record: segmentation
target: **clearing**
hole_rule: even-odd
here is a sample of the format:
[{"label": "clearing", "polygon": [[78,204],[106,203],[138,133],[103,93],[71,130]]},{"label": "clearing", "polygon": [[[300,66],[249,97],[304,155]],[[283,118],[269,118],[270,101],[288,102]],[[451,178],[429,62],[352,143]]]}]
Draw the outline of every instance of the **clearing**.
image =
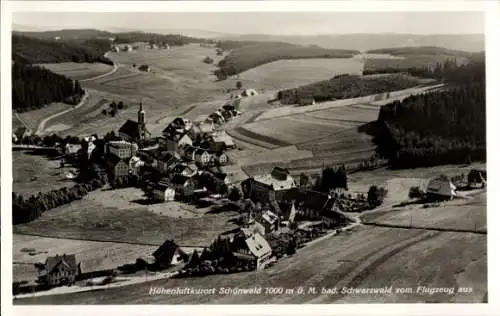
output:
[{"label": "clearing", "polygon": [[74,181],[66,180],[64,176],[65,172],[74,169],[70,167],[60,168],[59,160],[52,158],[54,156],[53,151],[45,151],[38,149],[23,149],[19,150],[13,149],[12,153],[13,165],[13,192],[24,195],[24,198],[29,198],[30,195],[57,189],[74,185]]},{"label": "clearing", "polygon": [[51,71],[65,76],[75,80],[83,80],[96,77],[104,74],[111,71],[113,68],[113,66],[101,63],[82,63],[66,62],[63,63],[38,64],[38,66],[45,68]]}]

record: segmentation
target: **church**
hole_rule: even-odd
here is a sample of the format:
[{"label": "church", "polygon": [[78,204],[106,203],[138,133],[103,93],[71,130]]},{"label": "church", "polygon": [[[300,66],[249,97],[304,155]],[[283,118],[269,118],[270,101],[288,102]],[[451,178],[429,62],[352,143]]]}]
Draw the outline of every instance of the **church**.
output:
[{"label": "church", "polygon": [[142,105],[142,100],[140,103],[140,108],[139,108],[137,121],[127,120],[121,127],[118,132],[120,138],[126,141],[131,142],[138,142],[146,140],[151,137],[151,133],[147,130],[145,122],[145,112]]}]

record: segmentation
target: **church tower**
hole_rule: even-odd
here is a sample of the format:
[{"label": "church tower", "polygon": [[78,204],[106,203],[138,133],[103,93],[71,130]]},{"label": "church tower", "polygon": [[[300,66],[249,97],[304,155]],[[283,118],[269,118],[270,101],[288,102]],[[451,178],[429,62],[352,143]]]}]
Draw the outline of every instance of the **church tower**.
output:
[{"label": "church tower", "polygon": [[145,111],[143,110],[142,101],[141,99],[140,104],[140,105],[138,113],[138,120],[139,136],[141,140],[144,140],[146,136],[145,116]]}]

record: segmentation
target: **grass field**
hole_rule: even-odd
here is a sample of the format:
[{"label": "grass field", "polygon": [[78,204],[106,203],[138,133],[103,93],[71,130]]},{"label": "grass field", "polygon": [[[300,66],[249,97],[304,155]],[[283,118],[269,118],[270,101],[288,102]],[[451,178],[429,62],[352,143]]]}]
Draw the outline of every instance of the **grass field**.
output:
[{"label": "grass field", "polygon": [[[200,246],[209,245],[218,234],[236,227],[230,220],[238,214],[232,211],[217,213],[208,213],[201,216],[183,216],[185,212],[192,213],[188,210],[169,210],[169,202],[151,206],[141,205],[142,198],[138,198],[139,193],[134,194],[128,191],[110,192],[105,195],[99,192],[92,193],[83,199],[51,210],[45,213],[39,218],[29,223],[15,226],[14,231],[18,233],[35,234],[46,237],[122,242],[138,243],[159,245],[169,238],[173,239],[181,245],[194,246]],[[108,199],[117,200],[121,199],[123,201],[107,201]]]},{"label": "grass field", "polygon": [[53,160],[48,156],[43,155],[36,150],[27,149],[25,150],[15,150],[12,152],[13,166],[13,192],[21,194],[28,199],[30,195],[70,186],[74,185],[74,182],[64,179],[64,173],[72,168],[60,168],[58,160]]},{"label": "grass field", "polygon": [[65,63],[39,64],[39,66],[46,68],[55,73],[57,73],[76,80],[81,80],[95,77],[106,73],[112,70],[113,66],[108,65],[100,63],[79,63],[67,62]]},{"label": "grass field", "polygon": [[[484,235],[383,228],[375,227],[358,227],[350,233],[342,234],[322,240],[298,251],[294,256],[281,260],[274,266],[262,271],[229,275],[218,275],[199,278],[177,279],[157,281],[127,287],[105,290],[98,293],[85,293],[17,300],[17,304],[93,304],[97,303],[114,304],[135,304],[139,303],[160,304],[249,304],[268,303],[279,304],[288,303],[381,302],[391,303],[446,302],[482,302],[487,291],[486,270],[486,239]],[[199,288],[252,288],[257,285],[263,287],[280,287],[296,289],[300,287],[316,287],[319,293],[321,288],[364,287],[415,287],[420,284],[430,287],[472,287],[472,294],[464,295],[402,295],[324,295],[318,294],[292,295],[216,295],[154,296],[148,295],[149,288],[157,286],[168,288],[182,287]]]},{"label": "grass field", "polygon": [[[46,257],[65,254],[75,254],[78,262],[82,263],[82,272],[105,269],[112,269],[124,264],[136,262],[134,260],[140,257],[150,256],[157,248],[157,246],[148,246],[119,243],[99,242],[81,240],[61,239],[50,238],[35,236],[14,234],[13,239],[13,244],[14,280],[19,281],[36,279],[37,273],[33,264],[39,262],[44,262]],[[34,252],[36,255],[30,255],[29,252]]]},{"label": "grass field", "polygon": [[311,59],[289,60],[281,60],[259,66],[238,74],[235,79],[227,79],[223,84],[228,88],[234,88],[237,80],[241,81],[244,87],[267,91],[271,91],[292,88],[319,81],[328,79],[336,75],[345,73],[352,74],[361,74],[363,66],[363,61],[351,58],[345,59]]},{"label": "grass field", "polygon": [[[39,109],[22,113],[19,113],[19,115],[23,121],[27,123],[33,131],[36,131],[38,126],[43,120],[45,118],[55,114],[71,108],[72,106],[67,104],[61,103],[51,103],[51,104],[43,107]],[[12,116],[15,116],[14,112]]]}]

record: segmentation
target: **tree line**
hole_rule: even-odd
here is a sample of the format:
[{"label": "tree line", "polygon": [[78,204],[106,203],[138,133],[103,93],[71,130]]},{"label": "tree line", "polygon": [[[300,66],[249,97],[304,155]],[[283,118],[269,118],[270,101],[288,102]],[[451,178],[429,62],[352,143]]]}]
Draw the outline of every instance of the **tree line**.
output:
[{"label": "tree line", "polygon": [[380,132],[375,138],[380,154],[389,159],[391,165],[399,168],[463,163],[486,160],[486,109],[484,63],[472,63],[445,70],[443,76],[450,86],[442,90],[409,97],[401,101],[396,101],[384,106],[380,110],[378,120],[380,127]]},{"label": "tree line", "polygon": [[125,44],[141,42],[154,43],[159,44],[163,46],[167,45],[172,46],[181,46],[186,45],[192,43],[214,43],[214,41],[212,40],[197,38],[175,34],[162,34],[142,32],[128,32],[124,33],[115,33],[115,38],[114,43],[119,44]]},{"label": "tree line", "polygon": [[82,63],[84,62],[91,63],[97,62],[112,65],[114,63],[103,55],[110,50],[111,46],[109,41],[105,40],[92,39],[84,40],[66,40],[42,39],[13,34],[12,39],[12,60],[15,62],[29,64],[52,63],[73,62]]},{"label": "tree line", "polygon": [[78,104],[84,92],[78,81],[74,81],[64,76],[56,74],[48,70],[38,67],[24,64],[14,63],[12,66],[12,108],[19,112],[22,112],[40,108],[52,102],[62,102],[73,105]]},{"label": "tree line", "polygon": [[300,103],[300,100],[311,98],[318,102],[340,99],[353,98],[365,96],[373,94],[386,93],[393,91],[401,90],[419,85],[420,79],[402,74],[389,74],[385,76],[375,77],[365,77],[354,75],[349,75],[337,76],[331,79],[322,81],[292,89],[282,90],[278,92],[277,97],[282,104],[295,104]]}]

